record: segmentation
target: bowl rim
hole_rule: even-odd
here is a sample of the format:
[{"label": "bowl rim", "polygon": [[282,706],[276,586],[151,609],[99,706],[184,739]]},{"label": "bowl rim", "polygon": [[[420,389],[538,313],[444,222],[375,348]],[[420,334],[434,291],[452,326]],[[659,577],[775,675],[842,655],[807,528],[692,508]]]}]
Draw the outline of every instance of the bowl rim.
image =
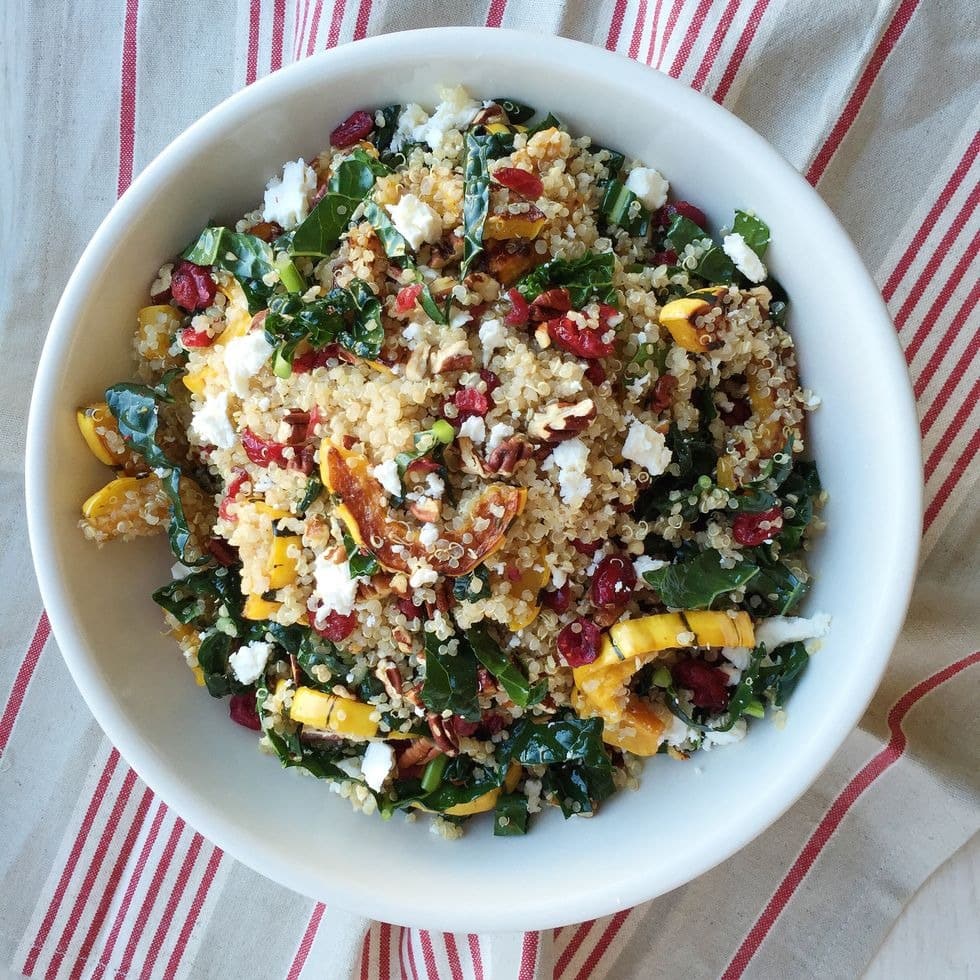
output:
[{"label": "bowl rim", "polygon": [[865,653],[868,672],[843,703],[831,704],[835,735],[807,748],[808,754],[795,771],[781,774],[738,832],[704,850],[686,871],[667,875],[651,888],[642,875],[618,882],[593,881],[587,894],[571,897],[560,908],[502,909],[492,921],[477,923],[480,928],[503,929],[543,928],[596,916],[643,902],[687,883],[728,858],[773,824],[815,781],[863,715],[881,679],[904,620],[914,582],[921,534],[922,492],[921,450],[914,400],[898,338],[879,293],[847,233],[813,187],[757,132],[718,104],[673,79],[617,53],[566,38],[497,28],[443,27],[379,35],[323,52],[284,68],[225,99],[180,134],[156,156],[112,207],[80,256],[55,311],[38,364],[27,427],[25,485],[29,537],[39,586],[53,631],[71,675],[98,724],[137,774],[167,805],[232,857],[285,887],[369,916],[416,926],[473,930],[465,910],[447,908],[437,900],[405,903],[350,882],[308,874],[297,880],[270,851],[257,850],[233,819],[184,786],[179,775],[163,763],[118,708],[70,617],[67,587],[58,572],[57,544],[46,521],[50,462],[44,448],[50,425],[42,404],[71,341],[79,311],[117,237],[140,212],[169,171],[196,154],[217,123],[243,117],[295,86],[316,81],[325,63],[341,71],[355,67],[365,56],[472,47],[486,57],[522,50],[539,61],[551,58],[577,63],[584,79],[595,73],[616,73],[627,84],[663,86],[673,100],[741,143],[773,177],[793,185],[818,236],[853,267],[854,290],[864,310],[878,310],[877,325],[868,320],[863,326],[892,335],[876,368],[887,375],[903,449],[896,466],[903,476],[892,489],[908,538],[882,584],[892,595],[873,659]]}]

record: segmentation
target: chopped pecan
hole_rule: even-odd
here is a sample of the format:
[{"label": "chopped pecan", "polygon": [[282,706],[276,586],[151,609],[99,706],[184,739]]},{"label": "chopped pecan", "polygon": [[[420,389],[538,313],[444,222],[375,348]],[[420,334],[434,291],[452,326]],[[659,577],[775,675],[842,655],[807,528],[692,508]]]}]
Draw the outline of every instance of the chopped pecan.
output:
[{"label": "chopped pecan", "polygon": [[409,654],[413,652],[413,645],[411,637],[407,632],[396,626],[392,631],[393,638],[397,647],[402,653]]},{"label": "chopped pecan", "polygon": [[431,372],[436,375],[459,370],[469,370],[473,365],[473,356],[470,350],[469,343],[465,338],[440,348],[431,354],[430,361]]},{"label": "chopped pecan", "polygon": [[450,276],[442,276],[433,281],[430,285],[430,292],[433,298],[438,301],[447,298],[458,281]]},{"label": "chopped pecan", "polygon": [[465,437],[459,437],[455,443],[460,455],[460,469],[464,472],[482,477],[486,477],[488,473],[483,461],[474,449],[472,440]]},{"label": "chopped pecan", "polygon": [[433,743],[437,748],[447,756],[456,756],[459,751],[458,739],[454,727],[451,723],[451,719],[443,719],[441,715],[429,711],[426,716]]},{"label": "chopped pecan", "polygon": [[425,496],[411,503],[409,510],[418,520],[429,523],[433,523],[438,520],[441,514],[441,501]]},{"label": "chopped pecan", "polygon": [[542,322],[537,325],[534,332],[534,338],[540,349],[544,350],[550,347],[552,342],[551,337],[548,330],[547,323]]},{"label": "chopped pecan", "polygon": [[404,372],[406,380],[413,381],[421,381],[426,375],[431,347],[427,342],[420,341],[413,350],[405,365]]},{"label": "chopped pecan", "polygon": [[469,273],[464,280],[464,284],[468,289],[477,294],[484,303],[494,302],[499,296],[500,291],[498,282],[486,273],[477,271]]},{"label": "chopped pecan", "polygon": [[492,450],[484,465],[487,471],[502,477],[511,477],[519,466],[530,458],[533,454],[533,448],[523,436],[513,436],[505,440]]},{"label": "chopped pecan", "polygon": [[439,270],[450,264],[460,261],[463,253],[463,237],[454,232],[446,240],[442,240],[432,245],[429,264],[432,269]]},{"label": "chopped pecan", "polygon": [[399,771],[403,773],[407,770],[415,768],[422,769],[427,763],[440,754],[438,748],[428,738],[422,737],[408,741],[404,748],[397,755],[397,764]]},{"label": "chopped pecan", "polygon": [[528,427],[528,434],[535,440],[546,443],[556,443],[572,438],[585,430],[597,416],[596,408],[592,399],[588,398],[576,403],[564,402],[552,403],[533,416]]},{"label": "chopped pecan", "polygon": [[495,102],[490,102],[482,107],[470,123],[471,126],[484,125],[496,122],[507,123],[507,117],[503,108]]},{"label": "chopped pecan", "polygon": [[380,680],[392,701],[397,702],[403,700],[402,691],[403,679],[397,667],[390,661],[381,659],[374,672],[376,677]]},{"label": "chopped pecan", "polygon": [[298,687],[302,684],[302,673],[297,659],[294,654],[290,653],[289,655],[290,669],[292,679],[295,686]]}]

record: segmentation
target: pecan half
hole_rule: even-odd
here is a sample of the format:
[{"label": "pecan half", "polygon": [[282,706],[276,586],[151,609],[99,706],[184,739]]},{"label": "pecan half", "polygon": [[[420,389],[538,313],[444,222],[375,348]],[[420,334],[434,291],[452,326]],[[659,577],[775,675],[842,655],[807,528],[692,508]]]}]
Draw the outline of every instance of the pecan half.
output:
[{"label": "pecan half", "polygon": [[533,447],[521,436],[513,436],[503,441],[491,452],[484,465],[486,471],[505,477],[513,476],[516,469],[533,455]]},{"label": "pecan half", "polygon": [[507,117],[505,112],[501,106],[495,102],[491,102],[481,108],[470,124],[471,126],[484,125],[495,122],[507,123]]},{"label": "pecan half", "polygon": [[441,501],[428,497],[424,496],[412,502],[409,509],[413,516],[422,522],[433,523],[437,521],[441,514]]},{"label": "pecan half", "polygon": [[472,440],[465,437],[459,437],[455,443],[460,456],[460,469],[464,472],[485,478],[489,473],[482,459],[475,451]]},{"label": "pecan half", "polygon": [[597,413],[595,405],[592,399],[587,398],[577,403],[563,402],[552,403],[533,416],[527,430],[529,435],[535,440],[546,443],[557,443],[576,436],[585,430],[595,418]]},{"label": "pecan half", "polygon": [[380,680],[392,701],[397,702],[403,700],[402,689],[402,677],[397,667],[390,661],[381,659],[374,672],[375,676]]},{"label": "pecan half", "polygon": [[470,350],[468,339],[463,338],[433,352],[430,358],[430,370],[436,375],[459,370],[469,370],[473,365],[473,356]]},{"label": "pecan half", "polygon": [[448,756],[458,755],[459,745],[455,729],[450,720],[444,719],[438,713],[428,712],[426,718],[433,742],[438,749]]},{"label": "pecan half", "polygon": [[431,347],[427,342],[420,341],[413,350],[406,363],[404,369],[405,379],[411,381],[421,381],[426,375]]}]

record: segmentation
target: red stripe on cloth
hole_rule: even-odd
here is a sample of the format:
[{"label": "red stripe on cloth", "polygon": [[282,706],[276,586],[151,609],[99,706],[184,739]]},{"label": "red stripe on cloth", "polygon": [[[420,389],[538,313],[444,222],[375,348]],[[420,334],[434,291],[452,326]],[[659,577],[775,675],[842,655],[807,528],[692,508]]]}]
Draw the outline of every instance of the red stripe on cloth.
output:
[{"label": "red stripe on cloth", "polygon": [[928,531],[943,507],[955,489],[967,468],[973,461],[980,446],[980,429],[977,429],[961,455],[954,465],[951,471],[933,498],[924,515],[924,533]]},{"label": "red stripe on cloth", "polygon": [[452,980],[463,980],[462,968],[458,948],[454,934],[450,933],[444,933],[443,936],[447,959],[449,966]]},{"label": "red stripe on cloth", "polygon": [[326,906],[318,901],[314,906],[311,915],[290,966],[286,980],[297,980],[303,969],[314,941]]},{"label": "red stripe on cloth", "polygon": [[574,957],[582,943],[596,922],[596,920],[590,920],[579,925],[577,929],[557,960],[554,972],[554,980],[560,980],[569,963]]},{"label": "red stripe on cloth", "polygon": [[[915,398],[919,399],[931,381],[943,360],[958,336],[972,309],[976,304],[977,291],[980,284],[976,283],[958,312],[954,316],[942,338],[915,382],[914,387]],[[975,244],[980,244],[980,232],[975,239]],[[942,308],[946,306],[948,296],[943,298]],[[971,342],[975,342],[977,338],[977,332],[975,331]]]},{"label": "red stripe on cloth", "polygon": [[164,976],[169,978],[175,976],[186,949],[190,936],[207,896],[224,853],[218,847],[214,847],[203,877],[199,885],[173,951],[167,965]]},{"label": "red stripe on cloth", "polygon": [[117,195],[121,196],[128,187],[132,178],[135,141],[136,78],[137,52],[138,0],[126,0],[121,67],[119,127],[119,154],[117,188]]},{"label": "red stripe on cloth", "polygon": [[678,20],[681,9],[684,4],[684,0],[675,0],[669,14],[665,25],[664,36],[661,43],[657,63],[657,69],[661,68],[666,51]]},{"label": "red stripe on cloth", "polygon": [[126,774],[119,793],[116,797],[102,833],[91,858],[81,885],[45,974],[46,980],[53,980],[57,975],[69,946],[81,921],[81,917],[92,895],[93,886],[108,853],[113,838],[119,827],[119,822],[134,787],[136,778],[135,772],[130,769]]},{"label": "red stripe on cloth", "polygon": [[637,15],[628,51],[628,56],[632,59],[636,59],[638,56],[643,27],[646,15],[647,5],[647,0],[639,0]]},{"label": "red stripe on cloth", "polygon": [[124,870],[153,799],[153,795],[150,789],[146,788],[141,798],[131,824],[105,886],[100,900],[74,962],[70,975],[70,980],[78,980],[81,975],[104,923]]},{"label": "red stripe on cloth", "polygon": [[740,5],[740,0],[729,0],[716,26],[703,57],[692,82],[692,87],[698,91],[702,91],[704,83],[713,67],[719,52]]},{"label": "red stripe on cloth", "polygon": [[183,897],[192,870],[196,862],[204,841],[200,834],[194,833],[191,842],[181,866],[160,920],[149,947],[140,974],[140,980],[148,980],[152,976],[155,964],[170,929],[175,911]]},{"label": "red stripe on cloth", "polygon": [[327,42],[327,48],[333,48],[338,44],[344,16],[346,4],[346,0],[335,0]]},{"label": "red stripe on cloth", "polygon": [[919,0],[902,0],[874,50],[840,116],[807,171],[806,179],[815,186],[824,174],[830,162],[858,115],[871,88],[886,60],[900,38],[919,4]]},{"label": "red stripe on cloth", "polygon": [[488,10],[485,22],[485,26],[498,28],[501,26],[507,5],[507,0],[491,0]]},{"label": "red stripe on cloth", "polygon": [[51,633],[50,625],[46,611],[42,611],[26,653],[15,676],[13,685],[0,720],[0,758],[3,755],[41,655]]},{"label": "red stripe on cloth", "polygon": [[576,976],[576,980],[588,980],[606,952],[627,919],[634,909],[627,909],[619,912],[614,915]]},{"label": "red stripe on cloth", "polygon": [[411,969],[412,980],[418,980],[417,972],[415,968],[414,957],[411,946],[411,930],[403,926],[401,932],[401,936],[399,950],[399,957],[402,976],[402,980],[408,980],[408,970]]},{"label": "red stripe on cloth", "polygon": [[[980,245],[980,230],[978,230],[969,246],[965,249],[949,277],[934,300],[905,349],[906,360],[911,363],[924,343],[955,290],[963,278],[967,269],[977,256],[977,250]],[[916,284],[917,290],[912,293],[895,320],[896,329],[901,330],[907,321],[907,316],[901,316],[906,306],[912,311],[923,294],[918,289],[921,282],[923,292],[930,282],[921,278]],[[953,226],[943,240],[955,237]],[[980,187],[978,187],[978,197],[980,197]]]},{"label": "red stripe on cloth", "polygon": [[302,0],[303,9],[302,20],[300,20],[299,13],[299,0],[296,1],[296,15],[294,19],[294,34],[293,57],[294,61],[299,60],[301,56],[304,42],[306,38],[309,20],[310,8],[309,0]]},{"label": "red stripe on cloth", "polygon": [[615,51],[617,48],[624,20],[627,4],[627,0],[616,0],[612,15],[610,26],[605,45],[608,50]]},{"label": "red stripe on cloth", "polygon": [[107,760],[94,792],[84,815],[64,868],[30,951],[22,968],[22,974],[32,975],[39,955],[47,939],[77,865],[98,811],[102,803],[112,776],[120,760],[119,752],[113,747],[108,755]]},{"label": "red stripe on cloth", "polygon": [[370,950],[370,944],[372,929],[369,927],[364,936],[362,947],[360,962],[360,971],[359,976],[360,980],[369,980]]},{"label": "red stripe on cloth", "polygon": [[316,0],[308,39],[306,52],[307,56],[312,55],[315,49],[322,9],[323,0]]},{"label": "red stripe on cloth", "polygon": [[538,959],[540,944],[540,932],[528,932],[524,934],[518,980],[534,980]]},{"label": "red stripe on cloth", "polygon": [[360,0],[353,36],[353,40],[358,40],[362,39],[366,36],[372,9],[372,0]]},{"label": "red stripe on cloth", "polygon": [[886,302],[890,301],[938,219],[959,187],[980,151],[980,133],[978,131],[924,220],[920,225],[909,245],[882,288],[882,295]]},{"label": "red stripe on cloth", "polygon": [[407,957],[413,980],[419,980],[415,959],[413,944],[413,930],[406,928],[403,932],[403,938],[407,951]]},{"label": "red stripe on cloth", "polygon": [[953,442],[962,430],[964,423],[976,408],[980,399],[980,378],[976,378],[969,394],[963,401],[946,430],[938,441],[925,464],[924,470],[925,480],[930,480],[940,462]]},{"label": "red stripe on cloth", "polygon": [[270,72],[275,72],[281,68],[283,59],[284,31],[285,21],[285,0],[274,0],[270,60]]},{"label": "red stripe on cloth", "polygon": [[436,963],[433,945],[431,935],[427,930],[419,929],[418,933],[428,980],[440,980]]},{"label": "red stripe on cloth", "polygon": [[683,40],[668,73],[674,78],[678,78],[686,65],[688,59],[699,36],[708,12],[711,7],[713,0],[701,0],[693,15]]},{"label": "red stripe on cloth", "polygon": [[164,804],[160,802],[137,860],[129,879],[126,890],[92,976],[92,980],[101,980],[111,958],[120,930],[131,905],[134,894],[140,882],[153,845],[157,838],[162,822],[167,810]]},{"label": "red stripe on cloth", "polygon": [[890,736],[888,744],[871,759],[847,784],[831,805],[765,908],[726,968],[721,980],[735,980],[742,975],[768,933],[851,807],[877,778],[901,758],[907,745],[907,739],[901,726],[910,709],[926,695],[970,666],[980,662],[980,652],[975,652],[931,675],[910,689],[897,700],[888,713],[887,720]]},{"label": "red stripe on cloth", "polygon": [[250,86],[257,78],[258,52],[261,14],[261,0],[251,0],[249,15],[249,38],[247,51],[246,72],[245,83]]},{"label": "red stripe on cloth", "polygon": [[474,972],[475,980],[484,980],[484,972],[482,960],[482,952],[478,934],[468,934],[468,945]]},{"label": "red stripe on cloth", "polygon": [[144,930],[155,905],[165,876],[169,868],[179,840],[185,826],[184,822],[180,817],[176,817],[170,834],[164,846],[163,852],[151,879],[130,934],[118,972],[124,975],[128,974],[138,945],[143,936]]},{"label": "red stripe on cloth", "polygon": [[751,45],[762,19],[768,8],[770,0],[758,0],[752,10],[727,66],[717,87],[712,97],[714,101],[723,104],[729,92],[733,82]]},{"label": "red stripe on cloth", "polygon": [[[921,434],[925,437],[948,402],[953,392],[965,374],[967,367],[971,365],[980,347],[980,330],[976,330],[972,335],[964,351],[945,380],[929,408],[923,416],[920,428]],[[980,283],[978,281],[954,318],[943,342],[951,343],[975,309],[980,299]],[[941,360],[940,350],[938,348],[933,357]]]},{"label": "red stripe on cloth", "polygon": [[648,66],[652,64],[654,47],[656,42],[662,3],[662,0],[656,0],[653,14],[650,37],[646,55],[645,62]]},{"label": "red stripe on cloth", "polygon": [[390,963],[391,965],[391,934],[392,926],[388,923],[382,922],[379,932],[379,976],[380,980],[390,980],[391,974]]}]

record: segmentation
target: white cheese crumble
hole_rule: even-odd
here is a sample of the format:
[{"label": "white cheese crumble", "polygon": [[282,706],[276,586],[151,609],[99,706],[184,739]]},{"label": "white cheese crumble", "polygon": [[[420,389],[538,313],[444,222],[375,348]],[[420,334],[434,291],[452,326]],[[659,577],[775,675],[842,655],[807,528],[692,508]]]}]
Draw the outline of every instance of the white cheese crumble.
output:
[{"label": "white cheese crumble", "polygon": [[439,537],[439,530],[436,524],[426,522],[423,526],[419,534],[419,541],[426,549],[430,549],[435,544]]},{"label": "white cheese crumble", "polygon": [[740,718],[729,731],[704,731],[701,747],[706,751],[710,751],[712,747],[729,745],[740,741],[746,736],[747,724],[744,718]]},{"label": "white cheese crumble", "polygon": [[654,212],[665,205],[670,184],[656,169],[635,166],[628,176],[625,186],[637,196],[645,208]]},{"label": "white cheese crumble", "polygon": [[723,657],[729,661],[733,666],[741,671],[746,669],[749,664],[752,652],[752,648],[742,647],[723,647],[721,651]]},{"label": "white cheese crumble", "polygon": [[432,243],[438,241],[442,233],[442,222],[440,217],[433,209],[414,194],[409,193],[403,195],[395,205],[388,205],[387,209],[396,228],[409,243],[414,250],[418,249],[423,242]]},{"label": "white cheese crumble", "polygon": [[751,281],[757,283],[764,281],[768,275],[766,267],[757,255],[749,246],[742,235],[737,232],[724,236],[723,243],[723,250],[734,263],[737,269]]},{"label": "white cheese crumble", "polygon": [[438,579],[438,573],[429,566],[421,565],[413,571],[409,579],[409,584],[412,589],[419,588],[427,585],[434,584]]},{"label": "white cheese crumble", "polygon": [[391,496],[401,497],[403,493],[402,483],[398,473],[398,469],[396,461],[392,459],[384,462],[371,468],[371,473],[374,477]]},{"label": "white cheese crumble", "polygon": [[259,678],[264,670],[271,652],[271,644],[263,641],[254,641],[241,647],[229,657],[229,663],[236,678],[241,684],[251,684]]},{"label": "white cheese crumble", "polygon": [[507,438],[515,434],[514,428],[506,423],[497,423],[491,427],[486,446],[486,452],[490,453],[502,443]]},{"label": "white cheese crumble", "polygon": [[426,488],[428,496],[436,500],[441,499],[445,491],[445,483],[441,476],[436,473],[429,473],[426,477]]},{"label": "white cheese crumble", "polygon": [[484,442],[486,435],[486,426],[483,418],[476,416],[471,416],[464,420],[459,429],[458,437],[468,438],[474,443],[478,444]]},{"label": "white cheese crumble", "polygon": [[265,191],[262,215],[264,221],[276,223],[288,230],[298,225],[309,215],[309,200],[317,185],[317,176],[315,171],[301,159],[284,164],[282,177],[270,180]]},{"label": "white cheese crumble", "polygon": [[653,558],[647,555],[641,555],[634,560],[633,564],[638,580],[642,587],[650,587],[643,577],[645,572],[655,571],[667,566],[669,563],[665,561]]},{"label": "white cheese crumble", "polygon": [[467,128],[480,109],[480,104],[472,99],[462,86],[441,89],[440,96],[442,100],[430,118],[421,106],[413,103],[406,105],[399,117],[398,125],[391,144],[392,151],[399,151],[406,142],[427,143],[431,149],[436,150],[440,147],[445,136],[450,130]]},{"label": "white cheese crumble", "polygon": [[622,454],[624,458],[636,462],[654,476],[662,474],[666,469],[672,458],[672,451],[666,447],[664,436],[651,426],[633,418],[629,426],[627,437],[623,445]]},{"label": "white cheese crumble", "polygon": [[236,434],[228,418],[228,407],[229,393],[224,391],[216,396],[206,399],[204,403],[193,416],[189,430],[196,436],[200,444],[215,446],[220,449],[229,449],[235,444]]},{"label": "white cheese crumble", "polygon": [[249,395],[249,382],[264,366],[274,349],[267,341],[263,330],[253,330],[243,336],[234,338],[225,345],[224,361],[231,390],[242,399]]},{"label": "white cheese crumble", "polygon": [[585,475],[589,452],[587,446],[577,437],[558,444],[544,463],[543,468],[547,471],[557,468],[559,491],[562,502],[574,508],[580,507],[592,489],[592,480]]},{"label": "white cheese crumble", "polygon": [[810,618],[776,616],[762,621],[755,629],[755,640],[757,645],[764,644],[769,652],[783,645],[822,637],[828,632],[831,618],[827,613],[819,613]]},{"label": "white cheese crumble", "polygon": [[314,566],[315,586],[314,594],[320,603],[317,613],[317,621],[320,626],[330,612],[335,612],[341,615],[348,615],[353,612],[359,579],[351,577],[347,561],[337,562],[331,561],[325,553],[316,557]]},{"label": "white cheese crumble", "polygon": [[368,744],[361,763],[361,770],[364,780],[370,789],[379,791],[393,768],[395,760],[394,749],[383,741],[373,741]]},{"label": "white cheese crumble", "polygon": [[488,364],[495,350],[506,345],[507,337],[507,330],[502,320],[497,318],[491,318],[484,321],[479,328],[478,337],[483,348],[484,358],[484,365]]}]

